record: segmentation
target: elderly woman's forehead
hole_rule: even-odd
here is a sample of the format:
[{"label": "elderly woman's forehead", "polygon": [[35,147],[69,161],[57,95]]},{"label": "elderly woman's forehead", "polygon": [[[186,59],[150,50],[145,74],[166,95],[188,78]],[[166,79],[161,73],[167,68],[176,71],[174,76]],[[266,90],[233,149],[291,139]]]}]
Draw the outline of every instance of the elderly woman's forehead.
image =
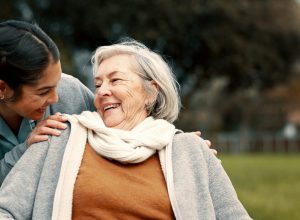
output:
[{"label": "elderly woman's forehead", "polygon": [[[98,70],[97,72],[105,65],[106,68],[113,69],[125,67],[128,68],[132,68],[134,69],[139,68],[139,64],[135,58],[135,57],[129,54],[117,54],[112,56],[111,56],[104,59],[99,63],[97,70]],[[110,65],[106,63],[111,63],[115,65]]]},{"label": "elderly woman's forehead", "polygon": [[117,75],[121,75],[126,76],[131,73],[139,76],[140,77],[144,78],[143,74],[140,69],[135,62],[131,62],[130,60],[126,59],[121,59],[123,58],[118,59],[118,57],[114,57],[117,58],[109,61],[110,62],[105,62],[101,63],[95,73],[94,78],[96,80],[105,77],[112,77]]}]

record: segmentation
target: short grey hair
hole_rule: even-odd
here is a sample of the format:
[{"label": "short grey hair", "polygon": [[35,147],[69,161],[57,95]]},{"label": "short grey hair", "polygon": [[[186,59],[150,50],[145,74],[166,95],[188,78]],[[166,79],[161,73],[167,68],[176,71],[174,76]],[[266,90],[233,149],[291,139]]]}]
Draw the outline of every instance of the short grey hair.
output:
[{"label": "short grey hair", "polygon": [[152,51],[143,44],[132,39],[127,39],[119,43],[113,44],[109,46],[101,46],[97,48],[92,58],[93,70],[94,77],[95,76],[102,61],[116,55],[125,54],[132,55],[137,64],[137,68],[136,72],[144,81],[144,88],[146,92],[154,94],[153,93],[149,82],[153,80],[159,86],[159,90],[155,100],[147,106],[148,115],[152,116],[156,119],[164,119],[172,123],[177,119],[180,110],[181,104],[178,88],[178,83],[176,80],[171,68],[163,58],[159,54]]}]

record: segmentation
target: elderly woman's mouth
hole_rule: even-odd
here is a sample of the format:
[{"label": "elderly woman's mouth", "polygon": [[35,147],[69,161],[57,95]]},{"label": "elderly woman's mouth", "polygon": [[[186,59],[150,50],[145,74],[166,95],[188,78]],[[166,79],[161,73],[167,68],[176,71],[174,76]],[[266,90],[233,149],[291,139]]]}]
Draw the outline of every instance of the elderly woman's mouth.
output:
[{"label": "elderly woman's mouth", "polygon": [[103,108],[105,112],[106,111],[112,109],[114,109],[120,106],[120,104],[111,104],[109,105],[108,105]]}]

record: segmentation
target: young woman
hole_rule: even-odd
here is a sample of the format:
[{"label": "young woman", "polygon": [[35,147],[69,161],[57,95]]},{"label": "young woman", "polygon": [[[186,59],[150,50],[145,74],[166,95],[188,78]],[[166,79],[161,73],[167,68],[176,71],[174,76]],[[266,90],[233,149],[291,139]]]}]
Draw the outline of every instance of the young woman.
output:
[{"label": "young woman", "polygon": [[0,23],[0,185],[8,173],[28,147],[33,143],[49,139],[47,135],[60,135],[59,129],[65,129],[64,121],[66,119],[57,113],[78,114],[85,110],[93,110],[93,93],[77,79],[69,75],[62,74],[59,50],[53,41],[36,25],[21,21],[10,20]]}]

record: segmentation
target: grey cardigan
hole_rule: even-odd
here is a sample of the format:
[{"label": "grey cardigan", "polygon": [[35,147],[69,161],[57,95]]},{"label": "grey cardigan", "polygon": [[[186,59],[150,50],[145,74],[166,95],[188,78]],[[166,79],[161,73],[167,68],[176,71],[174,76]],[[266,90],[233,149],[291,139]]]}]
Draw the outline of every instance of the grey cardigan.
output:
[{"label": "grey cardigan", "polygon": [[[247,219],[251,219],[246,211],[238,199],[235,191],[229,179],[217,158],[211,152],[201,139],[192,134],[182,133],[175,135],[173,142],[172,158],[174,186],[174,193],[178,208],[177,213],[179,212],[182,219],[202,219],[206,220],[215,219],[242,220]],[[3,184],[0,190],[0,219],[18,219],[22,220],[29,219],[41,219],[46,220],[51,218],[54,197],[65,147],[70,133],[70,127],[63,131],[60,137],[52,137],[50,141],[38,143],[31,146],[17,163],[8,175]]]},{"label": "grey cardigan", "polygon": [[[93,98],[93,93],[76,78],[70,75],[62,74],[61,80],[58,85],[57,91],[59,99],[58,103],[48,106],[44,118],[48,117],[48,116],[57,112],[65,113],[70,114],[79,114],[83,111],[89,110],[94,111]],[[8,173],[25,151],[27,149],[25,141],[32,130],[32,124],[29,119],[24,118],[21,125],[20,130],[18,135],[15,135],[8,126],[4,120],[0,116],[0,186],[3,181],[5,177]]]}]

